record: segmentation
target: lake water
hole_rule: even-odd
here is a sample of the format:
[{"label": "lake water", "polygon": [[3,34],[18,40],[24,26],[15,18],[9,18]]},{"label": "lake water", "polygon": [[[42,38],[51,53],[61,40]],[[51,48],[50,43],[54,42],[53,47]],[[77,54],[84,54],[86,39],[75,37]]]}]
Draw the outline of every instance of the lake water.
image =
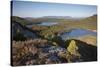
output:
[{"label": "lake water", "polygon": [[79,37],[87,35],[96,36],[97,36],[97,32],[94,32],[90,30],[80,29],[73,29],[68,32],[65,32],[61,34],[62,39],[66,40],[71,39],[77,39]]},{"label": "lake water", "polygon": [[45,26],[49,26],[56,25],[59,23],[55,22],[43,22],[37,25]]},{"label": "lake water", "polygon": [[[72,30],[62,33],[60,34],[62,35],[60,35],[63,40],[73,39],[77,39],[79,37],[85,36],[86,35],[97,36],[97,32],[93,32],[92,30],[80,29],[70,29]],[[30,28],[34,25],[47,26],[51,26],[59,24],[56,22],[43,22],[39,23],[26,26]]]},{"label": "lake water", "polygon": [[41,22],[36,24],[27,25],[27,27],[31,28],[33,25],[45,26],[51,26],[59,24],[56,22]]}]

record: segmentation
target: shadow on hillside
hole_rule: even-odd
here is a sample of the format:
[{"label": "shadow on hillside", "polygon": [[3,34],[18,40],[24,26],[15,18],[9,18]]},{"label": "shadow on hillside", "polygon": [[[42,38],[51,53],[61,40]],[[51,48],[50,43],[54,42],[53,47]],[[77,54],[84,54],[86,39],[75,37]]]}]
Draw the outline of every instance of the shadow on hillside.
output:
[{"label": "shadow on hillside", "polygon": [[[79,52],[81,56],[82,62],[86,62],[87,60],[87,62],[90,61],[97,61],[97,47],[95,46],[90,45],[92,44],[88,44],[84,42],[77,40],[75,40],[76,44],[78,47],[78,52]],[[66,43],[67,43],[67,47],[68,47],[71,40],[67,40]]]}]

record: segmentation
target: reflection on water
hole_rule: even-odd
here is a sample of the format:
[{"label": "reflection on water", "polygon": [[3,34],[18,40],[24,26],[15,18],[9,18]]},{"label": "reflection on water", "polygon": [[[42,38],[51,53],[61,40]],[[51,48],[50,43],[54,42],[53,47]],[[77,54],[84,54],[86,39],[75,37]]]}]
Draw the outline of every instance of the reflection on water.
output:
[{"label": "reflection on water", "polygon": [[94,32],[90,30],[80,29],[73,29],[68,32],[65,32],[61,34],[62,39],[66,40],[69,39],[77,39],[79,37],[85,36],[86,35],[97,36],[97,32]]},{"label": "reflection on water", "polygon": [[56,22],[40,22],[42,23],[30,24],[32,25],[28,25],[26,26],[30,28],[34,25],[45,26],[51,26],[59,24]]},{"label": "reflection on water", "polygon": [[37,25],[45,26],[49,26],[56,25],[58,23],[56,22],[43,22]]}]

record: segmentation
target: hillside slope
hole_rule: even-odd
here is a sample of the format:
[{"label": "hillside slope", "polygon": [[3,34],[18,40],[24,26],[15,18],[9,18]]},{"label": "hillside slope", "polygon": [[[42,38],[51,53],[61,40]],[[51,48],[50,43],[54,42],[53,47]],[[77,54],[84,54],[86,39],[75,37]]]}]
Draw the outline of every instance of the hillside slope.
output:
[{"label": "hillside slope", "polygon": [[14,22],[18,22],[23,25],[26,25],[31,23],[31,22],[23,18],[16,16],[11,16],[11,21]]},{"label": "hillside slope", "polygon": [[39,37],[38,31],[32,30],[24,26],[17,22],[12,22],[12,36],[13,40],[23,40],[30,39],[34,39]]}]

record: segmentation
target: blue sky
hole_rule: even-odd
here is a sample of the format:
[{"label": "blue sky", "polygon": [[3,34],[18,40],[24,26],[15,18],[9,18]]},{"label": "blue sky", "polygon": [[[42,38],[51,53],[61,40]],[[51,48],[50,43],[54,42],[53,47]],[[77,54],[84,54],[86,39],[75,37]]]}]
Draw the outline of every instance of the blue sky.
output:
[{"label": "blue sky", "polygon": [[13,1],[12,15],[14,16],[25,17],[35,17],[50,16],[64,16],[79,17],[87,17],[92,15],[97,14],[97,7],[94,5],[81,5],[69,4],[65,4],[51,3],[36,2],[21,1]]}]

